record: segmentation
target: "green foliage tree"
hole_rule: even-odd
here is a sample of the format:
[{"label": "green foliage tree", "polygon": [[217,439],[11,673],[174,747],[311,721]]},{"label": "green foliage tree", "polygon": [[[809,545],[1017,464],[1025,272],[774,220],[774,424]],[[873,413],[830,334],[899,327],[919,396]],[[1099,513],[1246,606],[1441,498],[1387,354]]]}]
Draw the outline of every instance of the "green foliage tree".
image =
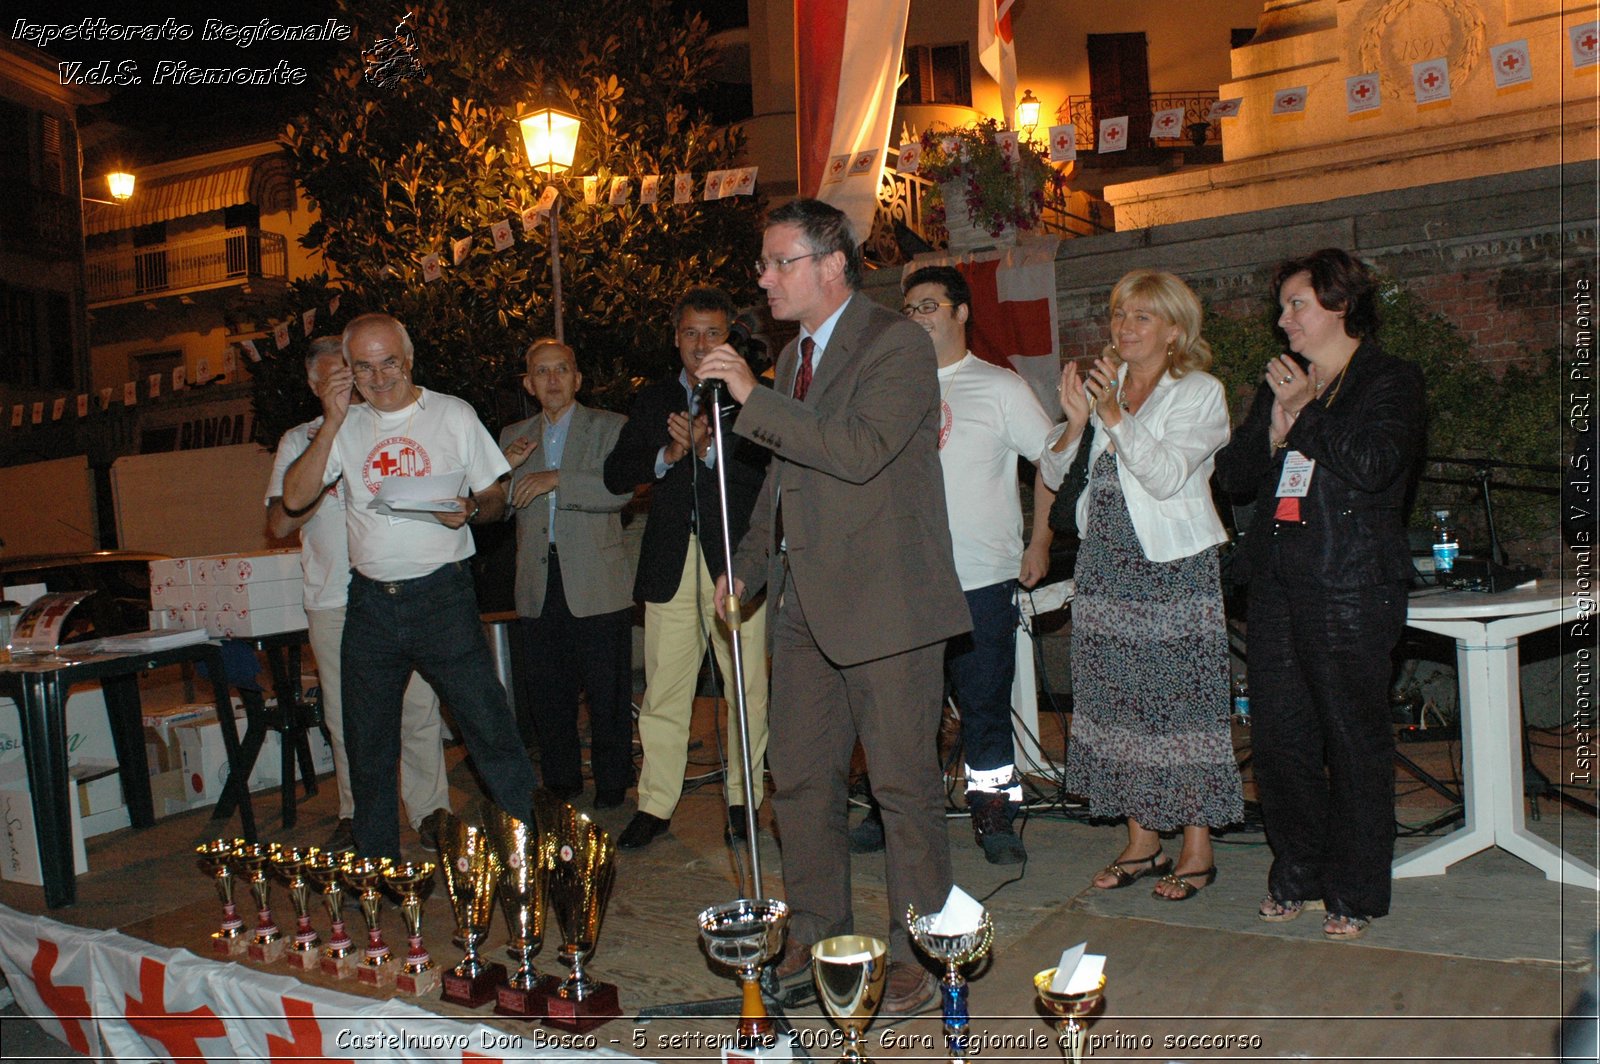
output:
[{"label": "green foliage tree", "polygon": [[[558,106],[584,121],[572,174],[598,177],[599,204],[585,205],[581,180],[559,176],[565,335],[578,354],[586,401],[614,408],[625,405],[635,382],[671,365],[669,309],[679,294],[693,284],[717,284],[745,303],[757,292],[748,264],[759,253],[759,201],[754,196],[672,205],[672,175],[730,168],[743,145],[739,131],[713,125],[692,99],[707,86],[714,57],[703,18],[674,16],[667,0],[593,0],[582,5],[509,6],[489,0],[426,0],[411,9],[425,75],[382,87],[367,83],[356,55],[324,73],[315,109],[290,125],[283,140],[296,162],[298,180],[322,215],[303,243],[324,255],[342,295],[338,322],[319,320],[319,333],[364,310],[382,309],[405,321],[417,348],[417,381],[467,398],[492,427],[517,414],[516,381],[527,342],[554,331],[547,223],[526,234],[516,215],[536,202],[548,178],[529,169],[514,118],[526,106]],[[306,412],[301,329],[293,345],[268,357],[255,376],[259,433],[269,444]],[[338,0],[338,14],[365,43],[393,32],[391,9]],[[296,289],[278,318],[326,301],[327,280],[322,277]],[[604,201],[614,175],[632,181],[632,203],[614,207]],[[640,178],[662,174],[662,203],[639,204]],[[514,246],[496,254],[488,227],[511,218]],[[431,252],[442,256],[444,278],[424,284],[420,260]],[[473,236],[472,251],[459,266],[450,265],[452,240]]]},{"label": "green foliage tree", "polygon": [[[1511,366],[1498,376],[1472,355],[1470,341],[1447,319],[1428,310],[1419,298],[1399,283],[1387,280],[1381,290],[1379,340],[1386,352],[1415,362],[1424,374],[1428,411],[1427,456],[1434,458],[1492,458],[1508,463],[1560,467],[1565,452],[1558,414],[1560,387],[1558,361],[1551,352],[1530,353],[1524,364]],[[1267,361],[1285,349],[1275,325],[1278,310],[1274,304],[1255,316],[1207,315],[1204,331],[1216,357],[1211,371],[1225,383],[1235,425],[1246,415]],[[1557,529],[1558,501],[1546,490],[1558,487],[1559,477],[1532,471],[1497,468],[1492,477],[1497,484],[1526,484],[1531,490],[1494,489],[1497,532],[1514,561],[1547,562]],[[1428,528],[1434,510],[1448,509],[1464,533],[1468,550],[1482,554],[1489,545],[1478,487],[1421,482],[1410,518],[1413,528]],[[1471,480],[1476,475],[1470,466],[1427,464],[1424,476]]]}]

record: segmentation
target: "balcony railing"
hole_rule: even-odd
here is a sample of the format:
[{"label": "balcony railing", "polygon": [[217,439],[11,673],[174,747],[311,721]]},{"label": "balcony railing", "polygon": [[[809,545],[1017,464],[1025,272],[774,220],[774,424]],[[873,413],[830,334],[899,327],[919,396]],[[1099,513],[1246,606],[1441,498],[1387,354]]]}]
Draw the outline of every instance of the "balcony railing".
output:
[{"label": "balcony railing", "polygon": [[86,258],[87,287],[91,304],[217,287],[258,279],[287,280],[286,238],[281,234],[237,227],[211,236],[92,254]]},{"label": "balcony railing", "polygon": [[[1218,97],[1216,91],[1188,90],[1131,98],[1119,96],[1069,96],[1066,104],[1057,111],[1057,124],[1072,123],[1075,127],[1075,144],[1080,152],[1095,151],[1100,121],[1123,116],[1130,118],[1127,140],[1128,150],[1133,151],[1139,148],[1180,146],[1193,143],[1194,125],[1206,125],[1206,144],[1220,145],[1222,134],[1220,121],[1206,122],[1206,113]],[[1184,109],[1183,130],[1178,140],[1150,141],[1151,118],[1155,112],[1180,107]]]}]

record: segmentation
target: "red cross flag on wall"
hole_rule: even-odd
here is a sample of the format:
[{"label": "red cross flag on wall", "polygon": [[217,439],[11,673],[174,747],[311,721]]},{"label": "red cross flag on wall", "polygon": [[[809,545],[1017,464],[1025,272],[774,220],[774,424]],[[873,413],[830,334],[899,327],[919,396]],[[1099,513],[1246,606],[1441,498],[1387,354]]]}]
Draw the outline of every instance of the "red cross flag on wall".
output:
[{"label": "red cross flag on wall", "polygon": [[1532,70],[1527,39],[1523,39],[1495,46],[1490,49],[1491,65],[1497,90],[1523,84],[1530,83],[1532,79]]},{"label": "red cross flag on wall", "polygon": [[1206,116],[1206,121],[1215,121],[1222,118],[1235,117],[1239,114],[1242,103],[1242,97],[1214,100],[1208,110]]},{"label": "red cross flag on wall", "polygon": [[1182,137],[1184,130],[1184,107],[1159,109],[1152,113],[1151,130],[1151,139],[1177,139]]},{"label": "red cross flag on wall", "polygon": [[1381,105],[1381,79],[1377,73],[1363,73],[1347,77],[1346,82],[1346,94],[1347,114],[1351,115],[1378,110]]},{"label": "red cross flag on wall", "polygon": [[1126,150],[1129,119],[1127,115],[1106,119],[1101,121],[1097,149],[1099,154]]},{"label": "red cross flag on wall", "polygon": [[915,174],[919,170],[921,153],[920,142],[912,141],[899,145],[896,167],[897,172],[907,174]]},{"label": "red cross flag on wall", "polygon": [[1303,113],[1306,108],[1308,89],[1306,85],[1276,91],[1274,95],[1271,113],[1277,115]]},{"label": "red cross flag on wall", "polygon": [[1596,65],[1600,60],[1600,21],[1593,21],[1572,27],[1569,31],[1570,48],[1574,70]]},{"label": "red cross flag on wall", "polygon": [[1418,105],[1423,105],[1450,100],[1451,94],[1448,64],[1447,58],[1440,57],[1415,63],[1412,68],[1413,91],[1415,100]]},{"label": "red cross flag on wall", "polygon": [[1049,158],[1052,163],[1076,161],[1076,130],[1074,124],[1063,124],[1049,127]]}]

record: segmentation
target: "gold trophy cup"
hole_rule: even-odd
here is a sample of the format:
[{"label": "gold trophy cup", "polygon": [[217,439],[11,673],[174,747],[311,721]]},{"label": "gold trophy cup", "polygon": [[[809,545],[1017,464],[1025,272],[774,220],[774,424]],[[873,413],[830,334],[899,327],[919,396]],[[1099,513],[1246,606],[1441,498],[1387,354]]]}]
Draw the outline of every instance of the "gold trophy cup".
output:
[{"label": "gold trophy cup", "polygon": [[1075,1064],[1080,1064],[1084,1055],[1085,1023],[1081,1022],[1101,1004],[1106,980],[1102,973],[1093,989],[1072,994],[1060,993],[1050,989],[1058,969],[1050,968],[1036,974],[1033,979],[1038,1000],[1056,1017],[1056,1026],[1060,1034],[1060,1043],[1064,1057]]},{"label": "gold trophy cup", "polygon": [[547,1000],[547,1025],[568,1031],[585,1032],[621,1015],[617,986],[592,979],[584,969],[584,961],[595,949],[614,873],[616,846],[609,835],[588,817],[564,803],[544,806],[552,815],[539,821],[552,836],[555,853],[548,892],[563,941],[558,958],[572,969],[570,975]]},{"label": "gold trophy cup", "polygon": [[287,956],[290,966],[305,970],[316,967],[320,958],[320,937],[312,925],[308,908],[310,883],[305,874],[305,868],[311,856],[318,852],[315,848],[281,847],[271,853],[269,864],[271,871],[288,889],[296,917],[296,930],[289,947]]},{"label": "gold trophy cup", "polygon": [[344,885],[339,873],[350,856],[345,853],[317,851],[308,858],[304,873],[322,893],[331,921],[329,941],[322,951],[320,966],[324,974],[336,978],[347,978],[354,974],[358,959],[354,952],[354,944],[347,932],[342,913]]},{"label": "gold trophy cup", "polygon": [[863,1036],[882,1000],[888,965],[888,946],[883,940],[861,935],[842,935],[824,939],[812,946],[813,976],[820,1000],[832,1019],[846,1034],[848,1042],[841,1060],[855,1064],[869,1064],[862,1050]]},{"label": "gold trophy cup", "polygon": [[345,888],[356,894],[368,935],[368,943],[357,969],[358,980],[378,987],[393,984],[396,969],[390,949],[383,940],[380,923],[381,918],[382,896],[378,888],[392,862],[387,858],[352,858],[340,868],[340,877]]},{"label": "gold trophy cup", "polygon": [[258,923],[254,934],[248,945],[248,955],[251,960],[263,963],[274,963],[285,953],[286,943],[272,916],[270,908],[270,880],[266,868],[276,846],[260,843],[246,843],[235,848],[228,859],[234,875],[248,882],[258,913]]},{"label": "gold trophy cup", "polygon": [[455,968],[442,973],[443,999],[474,1009],[495,997],[495,987],[507,979],[504,964],[484,962],[478,951],[492,923],[494,894],[500,875],[500,864],[485,826],[482,803],[475,803],[471,813],[474,822],[449,813],[438,831],[438,843],[446,890],[465,955]]},{"label": "gold trophy cup", "polygon": [[953,1062],[965,1060],[968,1053],[967,1033],[969,1028],[968,989],[960,967],[980,959],[989,952],[993,941],[993,926],[991,916],[984,910],[979,927],[957,934],[943,934],[932,931],[936,916],[919,916],[914,906],[907,906],[907,925],[913,941],[926,953],[944,965],[946,973],[940,985],[943,1024],[948,1048]]},{"label": "gold trophy cup", "polygon": [[403,993],[420,996],[436,990],[440,984],[439,968],[424,948],[421,934],[422,906],[434,889],[436,865],[431,862],[404,862],[384,869],[382,875],[384,884],[399,901],[408,936],[408,953],[395,978],[396,988]]},{"label": "gold trophy cup", "polygon": [[771,1047],[776,1044],[775,1026],[764,1005],[759,984],[760,968],[781,950],[790,910],[784,902],[771,899],[741,899],[703,910],[697,917],[705,950],[713,959],[736,970],[741,985],[742,1011],[738,1026],[737,1048],[747,1051]]},{"label": "gold trophy cup", "polygon": [[211,951],[215,956],[232,957],[244,953],[247,947],[247,940],[243,932],[243,921],[238,915],[234,900],[235,877],[229,860],[234,850],[246,843],[243,838],[213,840],[196,847],[197,863],[202,872],[213,879],[220,899],[223,904],[223,920],[219,930],[211,934]]},{"label": "gold trophy cup", "polygon": [[505,983],[496,987],[496,1014],[528,1019],[543,1019],[546,1015],[546,1000],[559,981],[553,976],[539,975],[532,962],[543,942],[550,867],[554,859],[554,837],[496,807],[487,810],[487,829],[501,869],[497,892],[510,934],[507,953],[520,965]]}]

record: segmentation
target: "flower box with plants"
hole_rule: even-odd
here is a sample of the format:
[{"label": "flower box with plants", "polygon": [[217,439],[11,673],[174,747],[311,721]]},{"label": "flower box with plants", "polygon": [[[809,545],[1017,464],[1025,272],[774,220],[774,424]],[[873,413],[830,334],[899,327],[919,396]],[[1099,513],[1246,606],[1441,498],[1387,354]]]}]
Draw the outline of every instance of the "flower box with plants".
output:
[{"label": "flower box with plants", "polygon": [[[918,173],[936,185],[930,200],[931,222],[942,222],[952,232],[952,244],[956,244],[969,226],[988,238],[1006,239],[1018,231],[1029,231],[1037,225],[1045,203],[1046,188],[1058,189],[1062,176],[1050,165],[1043,151],[1018,135],[1001,130],[995,119],[984,119],[971,126],[955,128],[930,128],[922,133]],[[1015,158],[1000,136],[1003,132],[1015,142]]]}]

